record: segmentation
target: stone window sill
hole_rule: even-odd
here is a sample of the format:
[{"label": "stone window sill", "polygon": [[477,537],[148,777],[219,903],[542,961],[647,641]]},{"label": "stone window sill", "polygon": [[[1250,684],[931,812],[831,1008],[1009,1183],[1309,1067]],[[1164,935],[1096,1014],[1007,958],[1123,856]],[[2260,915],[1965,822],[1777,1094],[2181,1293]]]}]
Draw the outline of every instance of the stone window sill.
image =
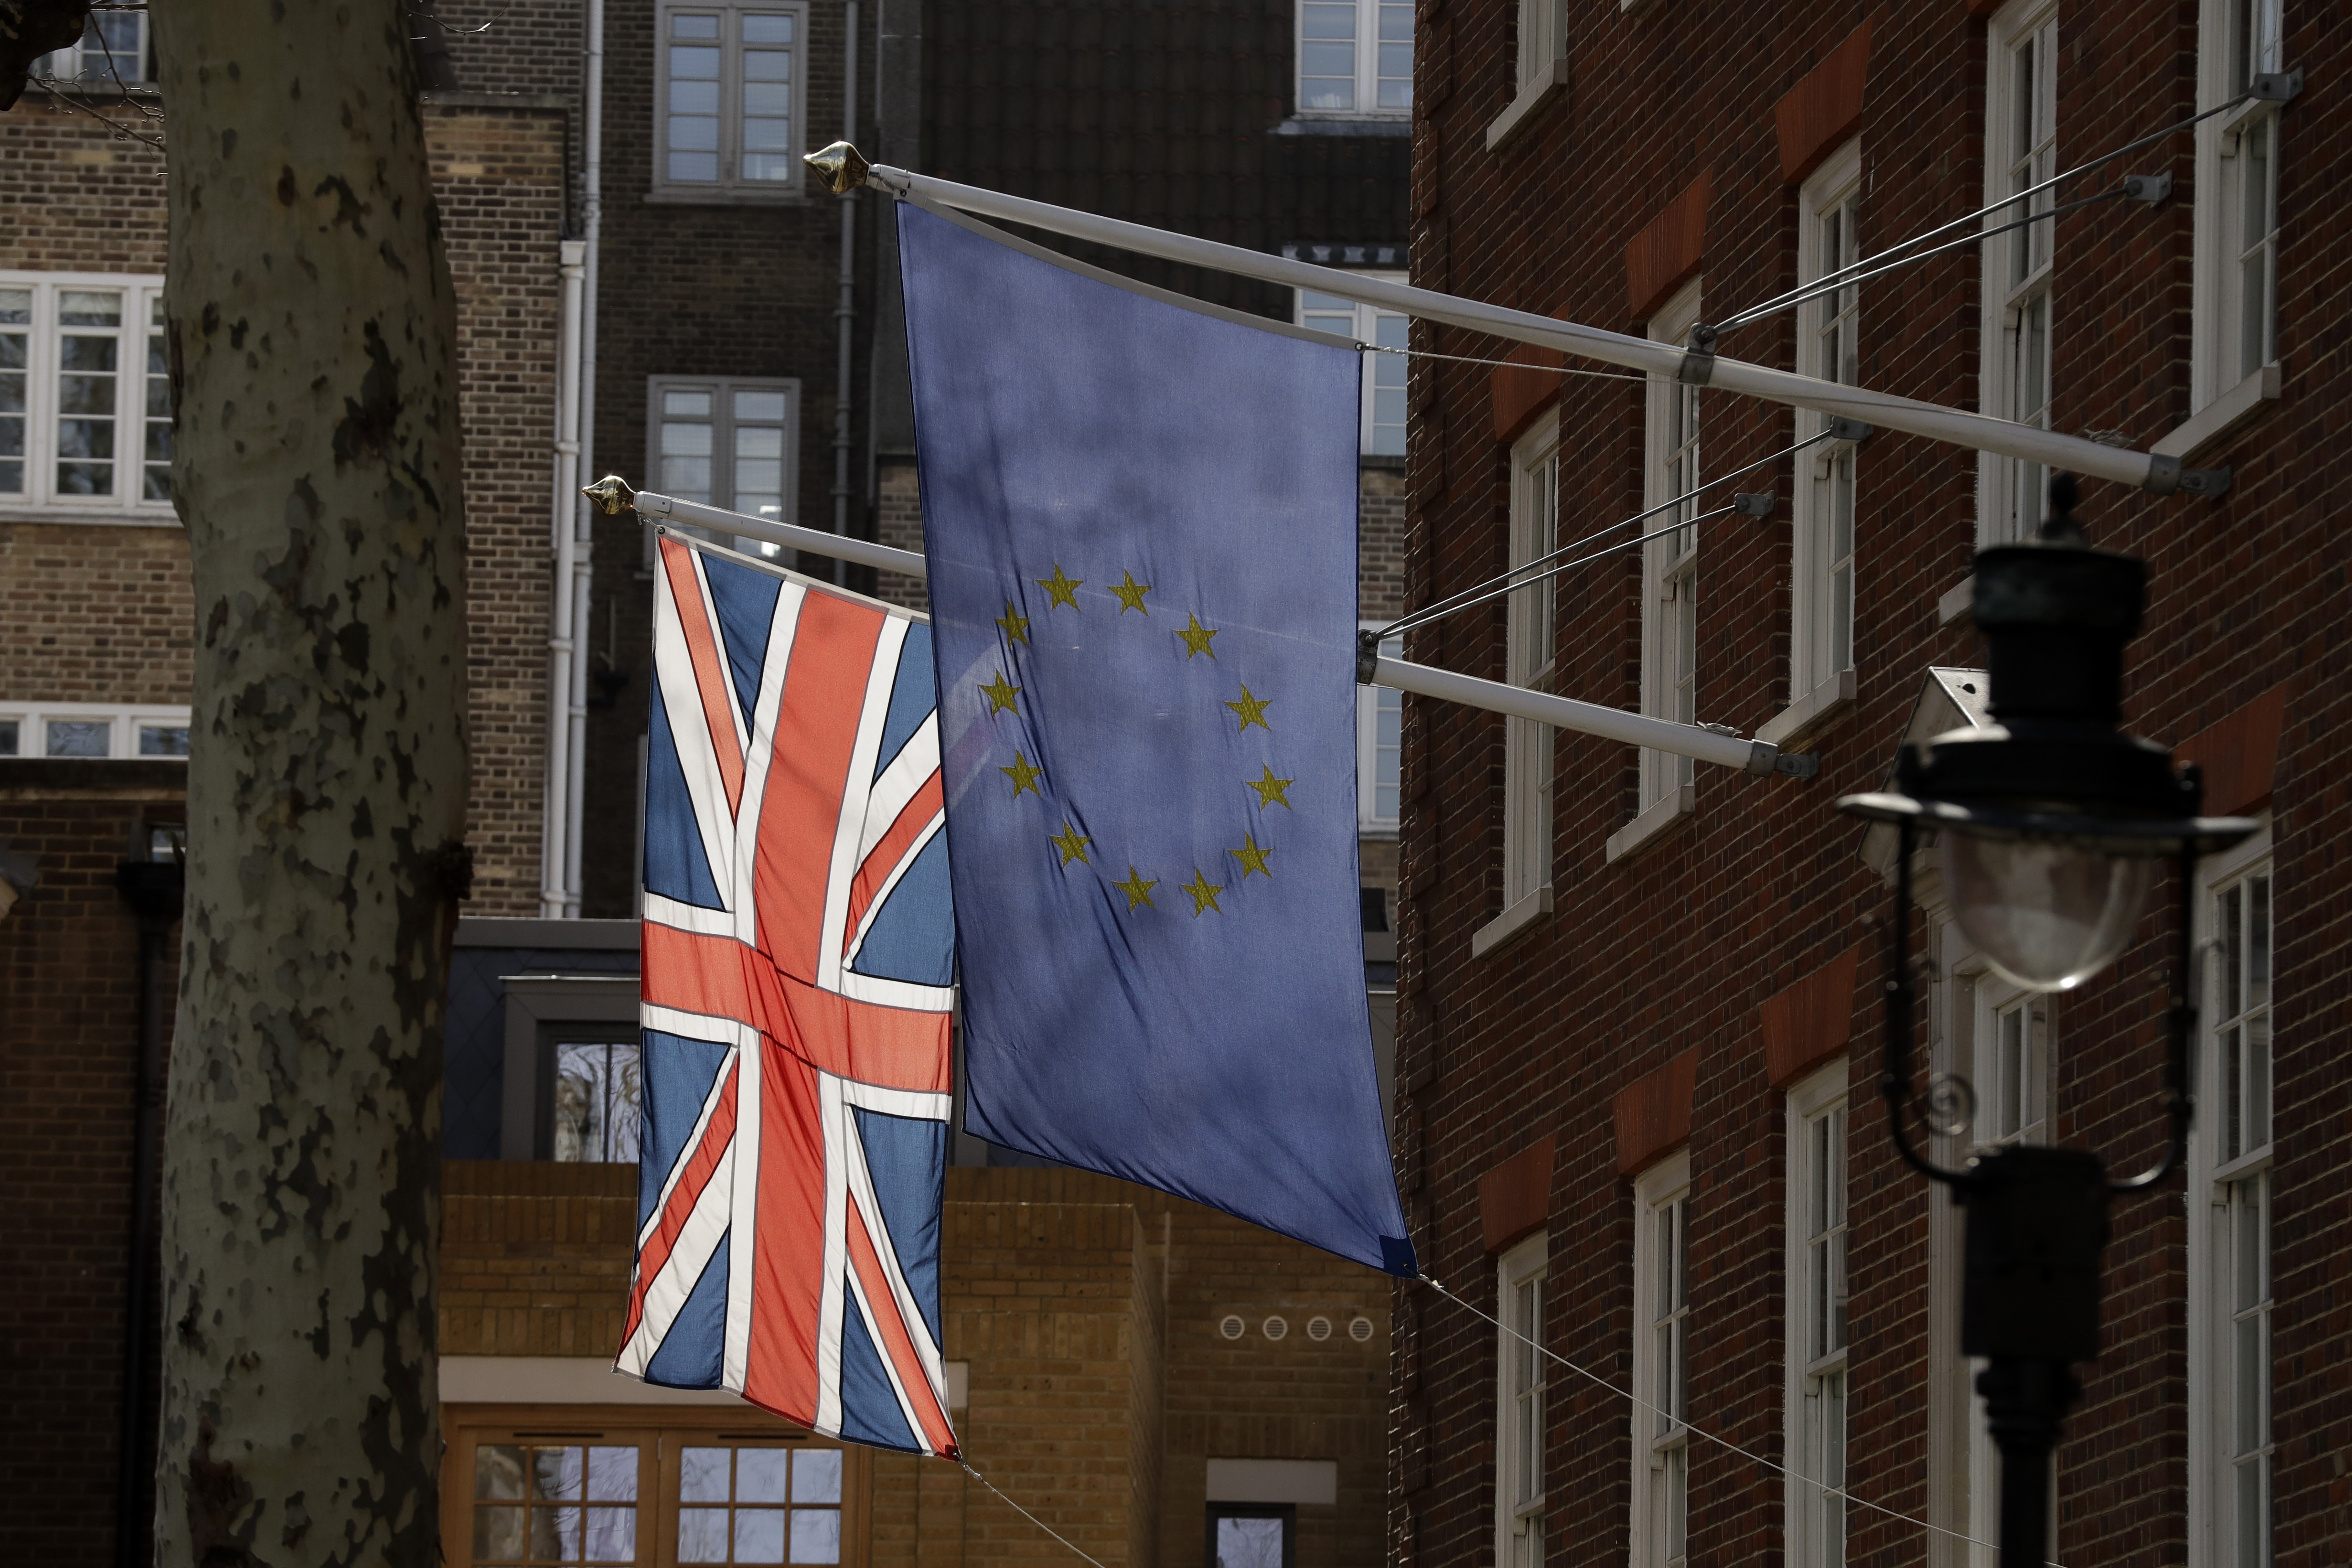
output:
[{"label": "stone window sill", "polygon": [[1565,89],[1568,80],[1568,62],[1563,58],[1552,60],[1549,72],[1528,83],[1511,104],[1487,126],[1485,144],[1489,152],[1496,151],[1518,133],[1540,108]]},{"label": "stone window sill", "polygon": [[1548,918],[1553,911],[1553,898],[1551,887],[1547,883],[1511,905],[1472,936],[1471,951],[1473,958],[1481,957],[1503,946],[1541,919]]},{"label": "stone window sill", "polygon": [[1412,131],[1410,116],[1402,114],[1383,115],[1307,111],[1286,119],[1270,129],[1267,134],[1289,136],[1312,135],[1409,137]]},{"label": "stone window sill", "polygon": [[715,186],[708,189],[682,188],[658,188],[648,191],[644,199],[646,204],[714,207],[730,206],[780,206],[807,204],[809,198],[803,190],[790,187],[770,190]]},{"label": "stone window sill", "polygon": [[2189,461],[2237,432],[2281,397],[2281,367],[2275,363],[2265,365],[2215,399],[2154,444],[2152,454]]},{"label": "stone window sill", "polygon": [[1696,813],[1695,787],[1682,784],[1645,810],[1605,841],[1603,863],[1613,863],[1632,857],[1659,840],[1676,824]]},{"label": "stone window sill", "polygon": [[1972,573],[1939,598],[1937,608],[1938,629],[1949,627],[1969,618],[1973,601],[1973,577]]},{"label": "stone window sill", "polygon": [[132,510],[118,509],[108,510],[26,506],[0,506],[0,524],[58,524],[62,525],[129,526],[179,528],[183,526],[175,511],[168,507]]},{"label": "stone window sill", "polygon": [[1755,738],[1784,749],[1824,729],[1851,708],[1857,695],[1856,672],[1847,668],[1814,688],[1808,695],[1793,702],[1759,729]]}]

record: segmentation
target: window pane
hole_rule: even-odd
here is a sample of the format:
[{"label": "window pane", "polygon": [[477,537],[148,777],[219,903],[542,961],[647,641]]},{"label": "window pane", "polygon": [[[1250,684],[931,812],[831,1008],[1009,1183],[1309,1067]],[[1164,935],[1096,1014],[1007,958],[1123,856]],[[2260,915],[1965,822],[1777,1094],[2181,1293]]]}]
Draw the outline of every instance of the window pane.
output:
[{"label": "window pane", "polygon": [[88,326],[118,327],[121,320],[121,294],[117,291],[94,291],[66,289],[59,294],[59,323],[63,326]]},{"label": "window pane", "polygon": [[1412,8],[1410,5],[1382,4],[1380,8],[1378,37],[1384,41],[1393,41],[1410,44],[1412,37]]},{"label": "window pane", "polygon": [[674,80],[689,78],[717,80],[719,76],[723,51],[717,47],[694,45],[673,45],[669,50],[669,74]]},{"label": "window pane", "polygon": [[727,1563],[729,1555],[729,1511],[723,1508],[686,1508],[678,1510],[678,1560],[684,1563]]},{"label": "window pane", "polygon": [[663,412],[666,416],[709,418],[713,412],[713,397],[709,392],[672,390],[664,392]]},{"label": "window pane", "polygon": [[15,756],[19,754],[19,721],[13,719],[0,720],[0,756]]},{"label": "window pane", "polygon": [[1216,1552],[1218,1568],[1283,1568],[1283,1521],[1276,1519],[1223,1519],[1217,1520]]},{"label": "window pane", "polygon": [[187,726],[164,726],[142,725],[139,727],[139,753],[143,756],[184,758],[188,756],[190,730]]},{"label": "window pane", "polygon": [[746,114],[751,116],[784,117],[789,115],[791,107],[789,81],[755,81],[747,82],[743,90],[743,108]]},{"label": "window pane", "polygon": [[743,78],[748,82],[789,82],[792,76],[793,50],[752,49],[743,54]]},{"label": "window pane", "polygon": [[785,1514],[782,1509],[738,1509],[733,1517],[733,1561],[739,1563],[781,1563],[784,1562]]},{"label": "window pane", "polygon": [[735,1499],[738,1502],[779,1503],[786,1501],[786,1482],[791,1452],[782,1448],[742,1448],[736,1451]]},{"label": "window pane", "polygon": [[793,1500],[796,1503],[838,1503],[842,1497],[843,1454],[835,1449],[803,1449],[796,1454],[793,1469]]},{"label": "window pane", "polygon": [[47,723],[46,755],[52,758],[104,758],[110,754],[110,724],[104,720],[82,721],[51,720]]},{"label": "window pane", "polygon": [[1301,5],[1301,35],[1303,39],[1336,39],[1352,41],[1355,36],[1356,6],[1352,4],[1312,3]]},{"label": "window pane", "polygon": [[[633,1563],[636,1561],[635,1542],[636,1511],[632,1507],[591,1507],[585,1511],[584,1561],[591,1563]],[[634,1449],[630,1451],[634,1468]]]},{"label": "window pane", "polygon": [[1354,46],[1352,42],[1340,43],[1306,42],[1301,47],[1302,70],[1307,77],[1345,77],[1352,80],[1354,67]]},{"label": "window pane", "polygon": [[477,1447],[475,1497],[483,1500],[515,1500],[522,1496],[522,1449],[517,1446],[484,1444]]},{"label": "window pane", "polygon": [[525,1510],[518,1505],[495,1507],[478,1507],[475,1510],[473,1552],[478,1563],[520,1563],[525,1560]]},{"label": "window pane", "polygon": [[[669,144],[675,152],[714,152],[718,144],[718,122],[716,118],[673,116],[669,123]],[[710,166],[716,168],[715,157]]]},{"label": "window pane", "polygon": [[[735,417],[740,422],[760,421],[781,422],[786,417],[787,394],[782,391],[737,391],[733,395]],[[739,435],[739,445],[747,437]]]},{"label": "window pane", "polygon": [[593,1501],[635,1501],[638,1496],[639,1456],[635,1447],[613,1446],[590,1448],[584,1495]]},{"label": "window pane", "polygon": [[717,40],[719,37],[719,18],[714,15],[673,15],[670,37],[678,39],[705,39]]},{"label": "window pane", "polygon": [[[716,116],[719,110],[719,85],[713,81],[680,80],[672,82],[669,90],[669,109],[675,116]],[[677,145],[674,125],[672,141]]]},{"label": "window pane", "polygon": [[795,1564],[833,1564],[840,1562],[841,1515],[836,1510],[794,1510],[791,1517],[791,1542],[790,1562]]},{"label": "window pane", "polygon": [[680,1500],[686,1502],[726,1502],[730,1496],[730,1461],[732,1450],[726,1448],[688,1447],[681,1449],[680,1470]]},{"label": "window pane", "polygon": [[742,20],[742,38],[746,44],[790,44],[793,42],[794,17],[788,14],[761,14],[746,16]]},{"label": "window pane", "polygon": [[531,1496],[534,1500],[578,1500],[583,1479],[583,1450],[571,1448],[543,1448],[532,1450]]},{"label": "window pane", "polygon": [[582,1511],[575,1506],[535,1508],[530,1512],[530,1540],[533,1563],[576,1563],[580,1561]]}]

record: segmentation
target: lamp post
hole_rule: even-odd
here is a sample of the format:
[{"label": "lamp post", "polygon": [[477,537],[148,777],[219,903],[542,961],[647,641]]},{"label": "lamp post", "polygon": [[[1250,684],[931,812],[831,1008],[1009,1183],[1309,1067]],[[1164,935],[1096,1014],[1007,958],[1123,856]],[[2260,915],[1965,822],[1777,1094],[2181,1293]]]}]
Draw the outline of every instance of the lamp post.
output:
[{"label": "lamp post", "polygon": [[[1992,726],[1949,732],[1899,756],[1895,790],[1843,798],[1840,811],[1895,825],[1898,836],[1896,909],[1891,926],[1883,1086],[1896,1150],[1914,1169],[1953,1190],[1966,1210],[1961,1351],[1988,1362],[1977,1383],[2001,1460],[2000,1547],[2004,1568],[2038,1568],[2048,1554],[2049,1465],[2064,1412],[2081,1394],[2071,1366],[2097,1354],[2100,1263],[2112,1197],[2158,1184],[2185,1157],[2192,1108],[2189,1061],[2195,1018],[2189,993],[2195,861],[2252,833],[2249,819],[2200,817],[2201,786],[2194,766],[2176,768],[2168,749],[2119,730],[2123,645],[2140,630],[2147,572],[2139,559],[2090,548],[2074,517],[2075,481],[2061,474],[2050,485],[2051,513],[2034,541],[1985,549],[1975,556],[1974,621],[1988,643]],[[1923,833],[1933,837],[1957,922],[1993,970],[2029,990],[2069,990],[2108,966],[2129,942],[2159,860],[2175,859],[2179,903],[2163,1096],[2170,1134],[2163,1158],[2140,1175],[2116,1180],[2090,1150],[2019,1145],[1976,1156],[1957,1171],[1934,1165],[1909,1140],[1913,988],[1909,970],[1912,852]],[[1973,1097],[1958,1079],[1945,1087],[1964,1102]]]}]

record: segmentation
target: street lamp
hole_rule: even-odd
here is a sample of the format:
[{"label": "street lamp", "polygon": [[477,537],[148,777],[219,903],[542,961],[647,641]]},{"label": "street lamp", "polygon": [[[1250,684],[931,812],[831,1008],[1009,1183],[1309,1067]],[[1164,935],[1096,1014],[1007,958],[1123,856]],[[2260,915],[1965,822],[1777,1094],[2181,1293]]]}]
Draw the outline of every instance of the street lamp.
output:
[{"label": "street lamp", "polygon": [[[2108,1238],[2107,1204],[2115,1195],[2154,1186],[2185,1157],[2191,1113],[2190,1052],[2195,1017],[2189,993],[2195,861],[2253,833],[2252,820],[2200,817],[2201,784],[2193,765],[2176,768],[2168,749],[2119,730],[2123,645],[2140,630],[2147,571],[2138,559],[2090,548],[2074,517],[2075,481],[2061,474],[2050,483],[2051,513],[2035,541],[1984,549],[1975,556],[1973,620],[1988,642],[1991,726],[1949,732],[1900,754],[1894,790],[1843,798],[1840,811],[1895,825],[1898,838],[1882,1086],[1898,1153],[1925,1176],[1952,1188],[1967,1210],[1961,1351],[1989,1363],[1976,1383],[2001,1461],[2000,1549],[2004,1568],[2038,1568],[2048,1555],[2049,1462],[2065,1410],[2081,1393],[2070,1366],[2097,1354],[2100,1255]],[[2141,1175],[2116,1181],[2090,1150],[2019,1145],[1975,1156],[1958,1171],[1937,1166],[1913,1147],[1903,1123],[1911,1086],[1912,1003],[1908,948],[1913,848],[1924,831],[1937,843],[1944,885],[1959,925],[1993,969],[2028,990],[2069,990],[2109,965],[2129,942],[2160,858],[2176,859],[2179,909],[2164,1092],[2170,1135],[2165,1156]],[[1974,1096],[1957,1074],[1930,1086],[1928,1112],[1938,1130],[1958,1130]]]}]

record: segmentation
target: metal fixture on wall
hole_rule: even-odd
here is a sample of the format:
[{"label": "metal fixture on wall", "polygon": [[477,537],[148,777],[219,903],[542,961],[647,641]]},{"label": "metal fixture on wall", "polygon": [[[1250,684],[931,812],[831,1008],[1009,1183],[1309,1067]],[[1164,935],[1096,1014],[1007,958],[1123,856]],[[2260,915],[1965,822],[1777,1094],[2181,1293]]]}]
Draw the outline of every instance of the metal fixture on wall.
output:
[{"label": "metal fixture on wall", "polygon": [[[1982,550],[1975,556],[1974,621],[1988,641],[1991,724],[1947,733],[1899,756],[1895,790],[1845,797],[1839,810],[1896,827],[1896,907],[1890,929],[1883,1086],[1896,1150],[1916,1171],[1953,1190],[1967,1212],[1960,1350],[1989,1363],[1976,1382],[2001,1460],[2000,1543],[2004,1568],[2039,1568],[2048,1554],[2050,1465],[2064,1414],[2082,1391],[2071,1367],[2097,1354],[2101,1260],[2112,1197],[2158,1184],[2186,1157],[2192,1109],[2189,1061],[2196,1014],[2189,996],[2195,862],[2254,832],[2252,820],[2200,817],[2201,785],[2194,766],[2176,768],[2168,748],[2121,732],[2122,650],[2140,628],[2147,571],[2138,559],[2090,548],[2074,517],[2075,482],[2057,475],[2039,540]],[[1937,1166],[1916,1149],[1904,1126],[1913,1092],[1909,931],[1913,852],[1923,831],[1937,840],[1944,883],[1962,929],[1995,970],[2032,991],[2070,990],[2113,962],[2132,937],[2158,859],[2175,859],[2179,894],[2163,1097],[2169,1125],[2166,1154],[2139,1176],[2114,1180],[2090,1150],[2018,1145],[1973,1157],[1958,1171]],[[1961,1128],[1975,1097],[1957,1076],[1931,1085],[1926,1111],[1939,1132]]]}]

